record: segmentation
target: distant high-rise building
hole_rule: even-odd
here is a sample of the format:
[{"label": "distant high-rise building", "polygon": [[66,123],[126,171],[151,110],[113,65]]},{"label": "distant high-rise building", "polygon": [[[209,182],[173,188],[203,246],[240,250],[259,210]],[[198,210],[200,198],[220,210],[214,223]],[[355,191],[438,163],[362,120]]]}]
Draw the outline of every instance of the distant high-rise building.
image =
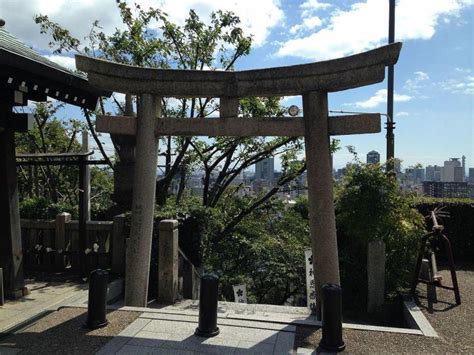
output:
[{"label": "distant high-rise building", "polygon": [[[444,182],[461,182],[464,180],[460,180],[460,176],[462,176],[462,172],[459,170],[463,168],[461,167],[461,163],[458,158],[450,158],[450,160],[444,162],[444,167],[442,171],[441,177],[441,181]],[[459,169],[454,169],[456,168],[461,168]]]},{"label": "distant high-rise building", "polygon": [[469,183],[474,183],[474,168],[469,168],[469,177],[468,179]]},{"label": "distant high-rise building", "polygon": [[441,180],[441,175],[442,167],[436,165],[432,166],[431,165],[426,167],[426,171],[425,178],[426,181],[432,181],[436,182]]},{"label": "distant high-rise building", "polygon": [[373,150],[368,153],[367,154],[367,164],[376,164],[380,162],[380,154],[376,151]]},{"label": "distant high-rise building", "polygon": [[465,178],[464,169],[461,165],[461,167],[454,167],[454,182],[464,182]]},{"label": "distant high-rise building", "polygon": [[462,180],[460,181],[465,181],[466,177],[466,157],[463,155],[461,159],[462,161]]},{"label": "distant high-rise building", "polygon": [[419,184],[425,181],[425,169],[423,168],[408,168],[405,170],[405,174],[409,183],[415,184]]},{"label": "distant high-rise building", "polygon": [[469,196],[468,185],[466,182],[436,182],[424,181],[423,184],[423,194],[426,196],[444,198],[466,198]]},{"label": "distant high-rise building", "polygon": [[274,178],[274,158],[272,157],[260,161],[255,164],[255,179],[266,180],[272,182],[273,182]]}]

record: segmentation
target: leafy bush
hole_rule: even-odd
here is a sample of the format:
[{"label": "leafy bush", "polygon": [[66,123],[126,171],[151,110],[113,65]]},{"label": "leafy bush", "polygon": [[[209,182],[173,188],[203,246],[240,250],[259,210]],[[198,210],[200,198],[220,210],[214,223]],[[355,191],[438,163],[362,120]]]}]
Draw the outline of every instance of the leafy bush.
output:
[{"label": "leafy bush", "polygon": [[190,260],[204,271],[216,272],[220,278],[221,300],[234,300],[232,285],[246,283],[249,302],[276,304],[283,304],[289,296],[305,293],[304,248],[309,245],[309,234],[307,221],[292,209],[285,206],[281,201],[273,200],[263,208],[255,211],[244,219],[231,234],[222,238],[220,233],[225,226],[226,218],[245,203],[244,199],[235,198],[227,200],[226,209],[221,206],[214,208],[202,206],[202,201],[194,198],[183,199],[178,206],[170,199],[165,206],[157,207],[155,215],[155,223],[150,274],[150,298],[156,291],[156,283],[158,232],[158,224],[160,220],[170,218],[179,220],[180,247]]},{"label": "leafy bush", "polygon": [[396,179],[388,177],[383,166],[358,163],[351,166],[336,191],[336,213],[341,274],[341,282],[345,295],[345,303],[353,305],[365,305],[367,297],[367,246],[370,241],[379,239],[384,241],[386,246],[386,262],[385,281],[386,293],[391,295],[396,291],[409,285],[413,272],[420,238],[424,233],[424,223],[422,215],[412,208],[413,198],[402,193],[399,189]]},{"label": "leafy bush", "polygon": [[208,235],[206,241],[205,266],[219,273],[221,281],[222,300],[234,300],[232,285],[244,283],[247,285],[248,301],[252,303],[283,304],[289,297],[305,293],[305,277],[304,248],[310,245],[308,224],[297,212],[286,206],[281,201],[275,200],[245,218],[231,234],[222,239],[215,240],[216,235]]},{"label": "leafy bush", "polygon": [[35,197],[33,198],[24,199],[20,203],[20,214],[21,218],[30,219],[54,219],[58,213],[67,212],[71,214],[73,219],[78,219],[78,211],[77,207],[67,203],[63,201],[55,203],[53,203],[48,199],[44,197]]}]

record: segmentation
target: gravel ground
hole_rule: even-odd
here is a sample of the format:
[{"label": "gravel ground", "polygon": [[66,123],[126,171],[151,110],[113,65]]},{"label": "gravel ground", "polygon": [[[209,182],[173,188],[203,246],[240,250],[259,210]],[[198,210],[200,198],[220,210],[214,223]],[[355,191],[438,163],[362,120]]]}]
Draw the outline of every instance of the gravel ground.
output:
[{"label": "gravel ground", "polygon": [[21,354],[93,354],[124,329],[141,314],[138,312],[114,311],[109,312],[107,316],[110,324],[106,327],[94,330],[86,329],[82,327],[86,320],[86,314],[87,310],[80,308],[64,308],[52,313],[41,319],[19,333],[0,339],[0,347],[10,347],[22,349]]},{"label": "gravel ground", "polygon": [[[344,329],[344,340],[346,344],[346,353],[439,353],[474,353],[474,327],[473,323],[474,309],[474,265],[458,268],[457,275],[460,288],[462,305],[455,307],[454,293],[447,290],[437,289],[438,302],[433,304],[433,310],[429,311],[428,303],[426,299],[426,288],[423,284],[418,286],[419,305],[434,328],[438,333],[439,338],[433,338],[411,335],[352,330]],[[317,348],[321,337],[321,330],[309,327],[297,327],[295,347]],[[450,283],[449,271],[441,271],[446,284]]]}]

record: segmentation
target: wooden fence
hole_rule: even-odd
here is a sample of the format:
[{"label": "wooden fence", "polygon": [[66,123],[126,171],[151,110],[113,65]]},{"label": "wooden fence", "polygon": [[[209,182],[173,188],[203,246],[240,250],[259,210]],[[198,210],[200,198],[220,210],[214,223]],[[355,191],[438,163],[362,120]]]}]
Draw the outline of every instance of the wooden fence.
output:
[{"label": "wooden fence", "polygon": [[111,269],[115,272],[122,274],[125,254],[125,242],[123,216],[116,216],[113,221],[90,221],[86,222],[85,245],[85,250],[80,250],[79,222],[72,220],[69,213],[59,213],[54,220],[39,220],[21,219],[21,226],[25,269],[37,271],[70,271],[74,273],[89,272],[96,268]]},{"label": "wooden fence", "polygon": [[[59,213],[54,220],[41,220],[21,219],[21,226],[25,270],[51,272],[70,272],[74,274],[87,274],[96,268],[107,269],[116,274],[125,275],[125,261],[126,237],[128,237],[129,229],[126,225],[124,215],[116,215],[112,221],[87,221],[86,226],[86,250],[80,250],[79,222],[71,219],[70,213]],[[200,275],[192,263],[179,248],[172,252],[176,253],[178,273],[178,298],[198,299],[199,295]]]}]

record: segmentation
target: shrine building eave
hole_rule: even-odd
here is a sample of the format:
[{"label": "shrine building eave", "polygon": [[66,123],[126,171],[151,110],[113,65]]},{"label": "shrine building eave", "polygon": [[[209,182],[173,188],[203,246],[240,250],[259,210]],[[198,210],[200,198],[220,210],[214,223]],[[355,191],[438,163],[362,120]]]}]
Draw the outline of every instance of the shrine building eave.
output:
[{"label": "shrine building eave", "polygon": [[48,97],[83,108],[94,110],[97,105],[98,98],[102,96],[110,96],[112,92],[108,90],[95,87],[90,84],[86,76],[81,73],[74,72],[44,57],[20,41],[4,28],[0,26],[0,90],[7,93],[17,91],[22,93],[22,102],[15,102],[15,104],[26,105],[27,100],[38,101],[46,101]]},{"label": "shrine building eave", "polygon": [[145,68],[121,64],[76,54],[76,66],[80,70],[88,73],[89,82],[99,88],[119,92],[136,94],[149,93],[165,97],[230,97],[299,95],[307,92],[316,91],[334,92],[368,85],[383,81],[385,76],[385,67],[396,63],[403,43],[397,42],[368,51],[346,57],[307,64],[261,69],[241,71],[204,71]]}]

